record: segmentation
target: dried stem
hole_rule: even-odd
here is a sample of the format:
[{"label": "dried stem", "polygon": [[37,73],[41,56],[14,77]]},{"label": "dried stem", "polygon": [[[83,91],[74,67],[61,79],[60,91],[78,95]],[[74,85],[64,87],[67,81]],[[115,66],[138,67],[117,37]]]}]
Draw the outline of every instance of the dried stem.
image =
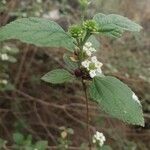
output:
[{"label": "dried stem", "polygon": [[86,101],[86,108],[87,110],[86,115],[86,119],[87,131],[87,135],[89,146],[89,150],[91,150],[91,140],[90,133],[89,120],[89,107],[88,98],[87,91],[86,84],[82,78],[82,84],[85,95]]}]

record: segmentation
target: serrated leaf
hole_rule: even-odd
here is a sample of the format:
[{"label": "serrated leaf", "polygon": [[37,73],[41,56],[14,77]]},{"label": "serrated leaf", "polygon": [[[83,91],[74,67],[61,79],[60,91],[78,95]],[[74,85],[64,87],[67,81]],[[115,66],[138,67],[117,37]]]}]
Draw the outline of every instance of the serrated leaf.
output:
[{"label": "serrated leaf", "polygon": [[124,31],[139,32],[142,28],[141,26],[127,18],[116,14],[104,15],[106,14],[103,14],[99,13],[95,15],[93,19],[97,22],[99,28],[99,32],[104,34],[108,36],[116,37],[120,37]]},{"label": "serrated leaf", "polygon": [[141,105],[137,101],[133,99],[133,93],[131,89],[126,85],[119,80],[115,78],[110,76],[105,76],[107,77],[96,77],[94,78],[89,90],[91,98],[97,102],[101,107],[102,109],[108,113],[113,117],[117,118],[123,121],[131,124],[144,126],[144,121],[143,116],[142,109]]},{"label": "serrated leaf", "polygon": [[90,36],[88,40],[87,41],[87,42],[91,42],[93,46],[95,49],[99,49],[100,47],[100,43],[96,38],[96,37],[92,35],[93,36]]},{"label": "serrated leaf", "polygon": [[71,74],[67,71],[63,69],[55,69],[57,70],[53,70],[44,75],[41,79],[46,82],[54,84],[59,84],[67,82],[73,79],[73,75]]},{"label": "serrated leaf", "polygon": [[47,146],[48,146],[48,142],[46,141],[41,140],[41,141],[36,142],[35,147],[35,149],[42,150],[46,150]]},{"label": "serrated leaf", "polygon": [[32,17],[28,18],[24,18],[16,20],[12,22],[1,28],[0,29],[0,41],[2,41],[12,39],[17,39],[22,41],[23,42],[36,45],[38,46],[47,47],[63,47],[69,50],[73,50],[74,47],[73,40],[59,25],[55,22],[40,18]]}]

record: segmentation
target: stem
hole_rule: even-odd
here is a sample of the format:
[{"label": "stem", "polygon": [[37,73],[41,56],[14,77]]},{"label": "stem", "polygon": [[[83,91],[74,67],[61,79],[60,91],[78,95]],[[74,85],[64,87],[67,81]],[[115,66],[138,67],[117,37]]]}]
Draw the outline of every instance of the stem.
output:
[{"label": "stem", "polygon": [[82,48],[83,46],[91,35],[91,33],[87,32],[82,42]]},{"label": "stem", "polygon": [[82,84],[85,95],[86,101],[86,110],[87,108],[86,113],[86,119],[87,131],[87,135],[89,146],[89,150],[91,150],[91,139],[90,134],[89,121],[89,109],[88,98],[86,85],[83,79],[82,80]]}]

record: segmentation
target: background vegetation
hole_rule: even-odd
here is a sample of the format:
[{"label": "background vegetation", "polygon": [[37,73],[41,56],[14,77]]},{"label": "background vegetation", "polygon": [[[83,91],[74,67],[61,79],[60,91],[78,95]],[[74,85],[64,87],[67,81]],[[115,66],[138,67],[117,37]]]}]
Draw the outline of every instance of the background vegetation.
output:
[{"label": "background vegetation", "polygon": [[[25,146],[27,150],[42,147],[40,150],[44,150],[48,141],[49,149],[84,149],[86,144],[85,126],[86,114],[85,101],[80,83],[70,84],[58,86],[50,86],[40,80],[41,76],[50,70],[56,68],[60,68],[64,65],[62,60],[62,56],[65,50],[53,48],[48,49],[35,47],[31,45],[23,44],[17,41],[0,43],[0,116],[0,149],[20,149]],[[98,129],[106,134],[107,142],[113,149],[124,150],[150,150],[150,145],[149,141],[150,137],[150,65],[149,61],[150,57],[150,1],[148,0],[93,0],[87,12],[87,19],[97,12],[108,13],[117,13],[125,16],[141,24],[144,29],[139,35],[126,34],[123,38],[117,40],[105,38],[99,38],[101,46],[98,52],[99,59],[104,65],[103,70],[106,74],[113,75],[117,77],[132,87],[133,91],[140,97],[143,107],[146,124],[143,128],[128,126],[117,120],[109,117],[105,114],[99,111],[93,103],[90,104],[90,109],[91,129],[93,132]],[[57,21],[65,30],[71,23],[80,22],[81,14],[81,4],[76,0],[30,0],[0,0],[0,25],[2,26],[18,18],[23,17],[34,16],[41,17]]]}]

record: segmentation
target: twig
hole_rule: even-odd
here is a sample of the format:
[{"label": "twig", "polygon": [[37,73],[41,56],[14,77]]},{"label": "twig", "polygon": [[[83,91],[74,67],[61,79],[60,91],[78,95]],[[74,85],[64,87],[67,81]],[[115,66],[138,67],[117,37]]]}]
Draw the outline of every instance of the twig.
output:
[{"label": "twig", "polygon": [[17,4],[18,4],[18,0],[11,0],[9,3],[8,9],[7,10],[7,14],[4,18],[2,22],[2,25],[5,25],[8,21],[10,17],[10,13],[15,9]]},{"label": "twig", "polygon": [[34,103],[34,109],[37,117],[39,121],[47,133],[48,135],[55,144],[56,142],[56,141],[53,135],[52,134],[47,128],[43,122],[43,121],[39,113],[38,114],[36,103]]},{"label": "twig", "polygon": [[23,74],[22,81],[20,81],[19,89],[22,89],[23,83],[24,85],[25,78],[28,74],[30,67],[31,66],[35,55],[37,51],[37,50],[36,46],[33,50],[33,52],[29,62],[26,66],[25,68],[26,68]]},{"label": "twig", "polygon": [[83,79],[82,80],[82,84],[85,95],[86,101],[86,108],[87,110],[86,115],[87,119],[86,117],[87,121],[86,119],[87,129],[87,136],[89,144],[89,150],[91,150],[91,138],[90,134],[89,121],[89,106],[88,101],[87,90],[86,85]]},{"label": "twig", "polygon": [[16,75],[15,82],[14,80],[14,84],[16,87],[18,83],[20,79],[20,78],[23,68],[27,55],[27,54],[29,50],[29,45],[26,45],[26,48],[24,50],[23,55],[21,59],[20,65],[19,66],[18,71]]}]

